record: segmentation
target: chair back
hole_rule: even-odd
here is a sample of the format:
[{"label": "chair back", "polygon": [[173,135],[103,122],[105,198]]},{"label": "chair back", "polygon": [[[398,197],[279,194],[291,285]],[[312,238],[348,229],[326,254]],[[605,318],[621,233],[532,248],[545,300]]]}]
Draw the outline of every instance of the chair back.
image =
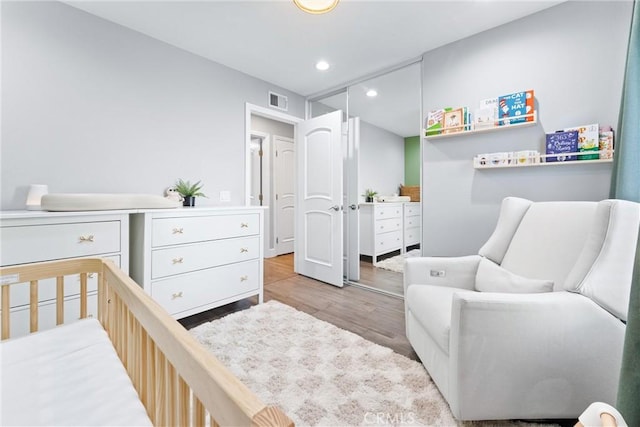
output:
[{"label": "chair back", "polygon": [[554,280],[554,291],[566,290],[580,293],[590,298],[617,317],[626,321],[636,244],[640,222],[640,204],[619,200],[607,200],[599,202],[568,201],[556,202],[534,202],[517,198],[506,198],[503,202],[496,230],[484,246],[480,249],[479,254],[488,258],[515,274],[530,278]]}]

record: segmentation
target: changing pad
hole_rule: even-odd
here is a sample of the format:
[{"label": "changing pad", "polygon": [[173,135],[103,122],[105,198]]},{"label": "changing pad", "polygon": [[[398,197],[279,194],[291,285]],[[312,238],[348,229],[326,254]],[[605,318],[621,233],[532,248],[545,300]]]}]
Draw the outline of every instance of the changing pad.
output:
[{"label": "changing pad", "polygon": [[142,209],[169,208],[174,208],[179,207],[181,203],[161,196],[145,194],[114,194],[92,193],[80,194],[82,193],[55,193],[42,196],[41,203],[41,209],[48,211],[82,211],[105,210]]}]

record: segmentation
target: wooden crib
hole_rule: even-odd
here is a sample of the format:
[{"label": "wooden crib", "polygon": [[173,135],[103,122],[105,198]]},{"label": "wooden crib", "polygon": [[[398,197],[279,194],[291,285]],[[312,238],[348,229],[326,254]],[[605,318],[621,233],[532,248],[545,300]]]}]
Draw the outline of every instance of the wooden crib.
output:
[{"label": "wooden crib", "polygon": [[246,425],[292,426],[293,422],[277,408],[266,406],[210,353],[203,347],[174,319],[142,290],[137,284],[110,261],[96,258],[85,258],[0,268],[1,298],[1,340],[10,339],[10,286],[20,283],[30,283],[30,332],[38,332],[38,281],[55,277],[56,295],[56,324],[62,324],[64,317],[64,276],[80,274],[80,318],[87,318],[87,277],[93,273],[98,275],[98,320],[106,332],[136,391],[153,425],[163,426]]}]

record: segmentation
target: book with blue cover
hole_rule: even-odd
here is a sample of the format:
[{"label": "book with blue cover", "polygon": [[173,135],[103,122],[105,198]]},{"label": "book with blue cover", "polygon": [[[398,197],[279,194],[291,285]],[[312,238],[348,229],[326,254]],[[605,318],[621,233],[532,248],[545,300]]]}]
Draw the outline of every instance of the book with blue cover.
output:
[{"label": "book with blue cover", "polygon": [[525,122],[534,121],[533,113],[534,113],[534,90],[528,90],[504,95],[498,97],[499,121],[499,125],[502,126]]},{"label": "book with blue cover", "polygon": [[546,134],[546,154],[548,155],[546,158],[546,162],[555,162],[577,160],[577,155],[566,155],[563,153],[574,153],[578,152],[578,133],[577,129],[572,131],[562,131]]}]

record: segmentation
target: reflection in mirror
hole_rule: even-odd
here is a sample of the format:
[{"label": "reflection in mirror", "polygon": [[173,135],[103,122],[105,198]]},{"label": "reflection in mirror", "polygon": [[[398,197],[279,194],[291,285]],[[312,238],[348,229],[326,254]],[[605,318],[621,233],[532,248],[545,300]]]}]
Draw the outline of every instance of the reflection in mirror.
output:
[{"label": "reflection in mirror", "polygon": [[[353,85],[348,88],[348,113],[350,118],[359,117],[359,141],[355,142],[357,163],[357,199],[359,203],[359,225],[349,224],[358,228],[358,241],[348,243],[358,245],[360,256],[349,259],[346,263],[359,263],[359,277],[346,277],[351,282],[380,291],[399,295],[403,294],[402,269],[405,256],[420,255],[421,228],[419,190],[410,201],[405,197],[400,197],[400,186],[420,186],[421,62],[416,63]],[[345,104],[345,94],[340,94],[322,99],[314,110],[318,113],[324,108],[343,109]],[[365,190],[371,190],[377,193],[374,203],[365,202]],[[353,132],[355,126],[349,125],[349,133]],[[345,272],[352,272],[353,268],[345,268]]]}]

